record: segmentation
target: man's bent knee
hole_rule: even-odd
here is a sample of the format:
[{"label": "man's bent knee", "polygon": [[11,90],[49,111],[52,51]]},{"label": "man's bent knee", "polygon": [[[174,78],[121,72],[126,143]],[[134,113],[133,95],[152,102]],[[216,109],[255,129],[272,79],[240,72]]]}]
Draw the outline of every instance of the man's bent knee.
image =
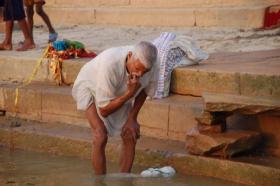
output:
[{"label": "man's bent knee", "polygon": [[137,140],[134,140],[134,135],[137,135],[135,134],[134,133],[134,132],[130,130],[125,130],[127,131],[123,131],[121,135],[122,139],[124,144],[135,145]]},{"label": "man's bent knee", "polygon": [[93,133],[93,141],[94,145],[100,146],[101,147],[105,147],[105,146],[107,143],[108,138],[107,133],[105,129],[95,129]]}]

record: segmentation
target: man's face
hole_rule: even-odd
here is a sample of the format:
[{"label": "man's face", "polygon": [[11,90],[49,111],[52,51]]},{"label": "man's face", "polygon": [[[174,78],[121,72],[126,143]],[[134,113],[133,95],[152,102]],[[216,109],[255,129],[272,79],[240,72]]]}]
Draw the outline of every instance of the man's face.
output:
[{"label": "man's face", "polygon": [[150,70],[146,69],[142,62],[138,59],[135,60],[132,56],[132,52],[129,52],[127,57],[128,57],[129,64],[128,69],[130,76],[134,76],[138,78],[142,77],[145,73],[149,71]]},{"label": "man's face", "polygon": [[141,77],[148,71],[145,67],[141,62],[138,58],[136,61],[135,59],[131,66],[130,73],[132,75],[134,75],[138,77],[139,78]]}]

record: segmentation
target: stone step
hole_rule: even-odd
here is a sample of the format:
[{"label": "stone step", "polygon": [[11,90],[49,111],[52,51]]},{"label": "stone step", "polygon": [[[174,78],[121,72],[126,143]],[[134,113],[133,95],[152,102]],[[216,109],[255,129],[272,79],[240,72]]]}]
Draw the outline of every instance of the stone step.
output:
[{"label": "stone step", "polygon": [[[88,24],[124,25],[133,26],[151,26],[155,27],[159,26],[166,27],[191,27],[195,26],[200,27],[223,27],[246,28],[257,28],[262,27],[264,16],[265,6],[254,6],[250,7],[242,7],[234,8],[236,7],[216,8],[139,8],[131,8],[121,7],[113,8],[107,7],[103,8],[97,7],[98,8],[92,7],[81,8],[73,7],[46,7],[45,9],[54,25],[60,26]],[[42,20],[39,16],[35,16],[35,24],[43,24]]]},{"label": "stone step", "polygon": [[[166,140],[162,140],[141,136],[136,148],[135,165],[141,165],[147,167],[157,167],[169,165],[175,168],[177,173],[189,176],[192,175],[207,176],[235,182],[240,184],[257,185],[280,185],[279,179],[280,173],[279,164],[279,160],[275,158],[259,157],[255,158],[253,163],[242,163],[251,160],[244,158],[243,162],[239,162],[220,159],[189,155],[185,152],[183,143]],[[92,138],[90,129],[71,125],[52,123],[44,124],[37,122],[21,121],[21,127],[11,128],[11,121],[4,117],[0,117],[0,145],[8,147],[12,150],[17,149],[21,149],[59,155],[80,157],[84,159],[92,159]],[[106,157],[109,162],[120,162],[118,160],[121,142],[119,138],[109,138],[106,150]],[[223,167],[222,169],[216,167]]]},{"label": "stone step", "polygon": [[200,65],[178,68],[172,72],[171,91],[178,94],[202,96],[203,92],[220,93],[250,96],[256,96],[280,98],[280,51],[278,48],[277,50],[236,53],[223,53],[211,55],[209,59],[200,63]]},{"label": "stone step", "polygon": [[186,147],[188,151],[192,154],[199,155],[213,156],[217,156],[225,158],[229,158],[240,153],[249,151],[259,146],[262,139],[262,135],[260,133],[252,131],[227,131],[223,133],[209,134],[203,134],[198,131],[193,131],[188,133],[186,139]]},{"label": "stone step", "polygon": [[168,8],[177,8],[212,7],[218,7],[239,6],[243,6],[266,5],[271,5],[279,3],[279,0],[265,0],[267,1],[259,0],[237,0],[233,1],[223,0],[171,0],[173,1],[167,0],[85,0],[81,1],[71,0],[49,0],[46,5],[56,7],[114,7],[118,6],[135,7],[145,7]]},{"label": "stone step", "polygon": [[[183,96],[177,95],[172,95],[166,99],[158,100],[147,100],[140,112],[139,118],[139,122],[141,125],[142,134],[158,138],[169,139],[184,141],[186,132],[197,125],[195,118],[202,110],[202,99],[198,97]],[[60,87],[39,83],[35,83],[19,89],[18,117],[22,118],[40,121],[51,122],[61,122],[85,127],[89,127],[88,123],[83,112],[77,111],[76,104],[71,95],[71,87],[65,86]],[[0,85],[0,110],[5,110],[7,115],[15,116],[15,93],[16,83],[1,82]]]},{"label": "stone step", "polygon": [[204,107],[205,111],[210,112],[221,112],[232,113],[237,112],[244,115],[256,115],[258,114],[267,112],[278,113],[280,114],[280,99],[276,99],[257,97],[253,97],[234,95],[226,94],[222,94],[204,93],[203,96],[204,103]]},{"label": "stone step", "polygon": [[[171,87],[171,91],[176,94],[200,96],[205,92],[241,95],[246,96],[254,96],[280,98],[280,62],[280,49],[275,50],[249,52],[241,53],[222,53],[210,55],[210,59],[202,62],[198,65],[180,68],[176,68],[172,74]],[[0,69],[5,69],[0,74],[0,80],[9,81],[16,81],[21,82],[30,76],[34,67],[36,66],[37,58],[39,58],[40,52],[36,51],[31,51],[31,53],[26,56],[12,52],[3,53],[0,57]],[[62,65],[63,75],[65,82],[71,84],[73,83],[80,69],[89,59],[76,59],[74,60],[65,60]],[[48,64],[46,59],[41,66],[34,80],[44,82],[52,80],[51,72],[48,71]]]}]

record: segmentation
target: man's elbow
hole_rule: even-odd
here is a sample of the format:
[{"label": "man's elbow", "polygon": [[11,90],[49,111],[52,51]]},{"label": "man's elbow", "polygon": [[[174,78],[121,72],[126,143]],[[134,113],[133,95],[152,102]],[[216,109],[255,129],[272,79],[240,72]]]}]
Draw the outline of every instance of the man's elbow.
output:
[{"label": "man's elbow", "polygon": [[99,108],[99,112],[102,117],[106,118],[109,114],[108,110],[105,108]]}]

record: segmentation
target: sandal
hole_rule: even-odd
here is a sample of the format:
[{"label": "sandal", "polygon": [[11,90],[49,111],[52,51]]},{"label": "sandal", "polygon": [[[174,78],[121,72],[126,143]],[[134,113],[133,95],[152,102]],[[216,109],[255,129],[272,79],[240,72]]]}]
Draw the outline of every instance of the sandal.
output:
[{"label": "sandal", "polygon": [[47,42],[53,42],[57,40],[58,34],[56,33],[50,33],[49,36],[49,41]]}]

